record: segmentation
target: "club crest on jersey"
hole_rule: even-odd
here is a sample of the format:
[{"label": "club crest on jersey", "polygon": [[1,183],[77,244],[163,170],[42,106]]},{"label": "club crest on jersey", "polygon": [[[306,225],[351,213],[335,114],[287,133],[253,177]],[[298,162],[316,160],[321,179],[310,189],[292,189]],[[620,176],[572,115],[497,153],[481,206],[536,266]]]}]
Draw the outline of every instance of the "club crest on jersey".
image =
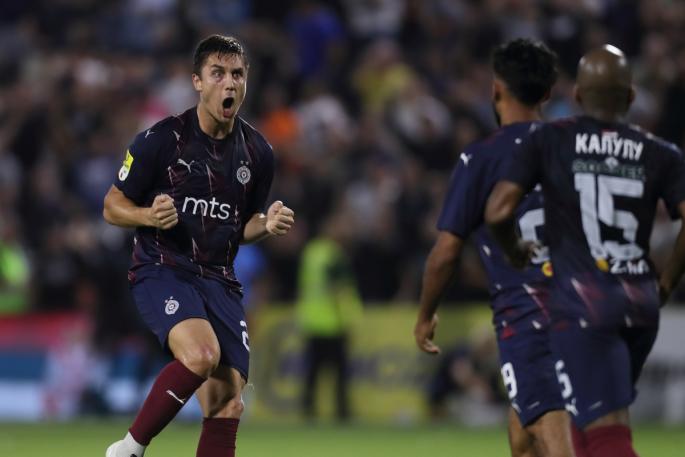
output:
[{"label": "club crest on jersey", "polygon": [[238,168],[236,175],[237,178],[240,183],[244,185],[248,183],[249,182],[251,178],[251,174],[250,170],[247,166],[243,165],[242,166]]},{"label": "club crest on jersey", "polygon": [[128,176],[134,159],[129,150],[127,150],[126,155],[121,168],[120,169],[118,175],[120,181],[124,181]]},{"label": "club crest on jersey", "polygon": [[173,299],[172,295],[169,299],[165,300],[165,312],[167,315],[171,315],[175,314],[178,309],[180,305],[178,301]]}]

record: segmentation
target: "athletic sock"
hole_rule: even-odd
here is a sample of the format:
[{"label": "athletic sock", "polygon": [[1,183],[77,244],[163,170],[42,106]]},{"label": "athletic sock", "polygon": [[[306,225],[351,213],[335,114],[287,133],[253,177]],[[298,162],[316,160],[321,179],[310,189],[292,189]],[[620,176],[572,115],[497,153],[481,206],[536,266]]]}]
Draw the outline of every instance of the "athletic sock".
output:
[{"label": "athletic sock", "polygon": [[591,429],[585,432],[587,443],[587,449],[591,457],[639,457],[633,448],[630,428],[624,425],[611,425],[609,426],[604,426]]},{"label": "athletic sock", "polygon": [[225,418],[206,418],[203,420],[202,431],[198,445],[196,457],[235,457],[237,431],[239,423],[239,419]]},{"label": "athletic sock", "polygon": [[174,360],[162,369],[135,420],[129,431],[135,441],[145,446],[173,419],[183,406],[188,398],[201,386],[205,379],[189,370],[179,360]]},{"label": "athletic sock", "polygon": [[584,432],[580,429],[573,423],[571,423],[571,434],[573,446],[575,453],[575,457],[591,457],[591,456],[587,448],[587,438]]}]

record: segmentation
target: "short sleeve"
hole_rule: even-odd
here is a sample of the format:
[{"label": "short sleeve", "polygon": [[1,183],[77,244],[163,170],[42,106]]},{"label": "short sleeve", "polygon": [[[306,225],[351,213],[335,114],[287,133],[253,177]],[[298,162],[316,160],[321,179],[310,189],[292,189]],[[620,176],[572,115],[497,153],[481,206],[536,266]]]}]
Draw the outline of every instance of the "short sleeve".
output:
[{"label": "short sleeve", "polygon": [[494,173],[488,171],[487,160],[476,154],[465,151],[461,155],[452,175],[437,226],[438,230],[450,232],[464,239],[483,223],[483,215],[489,193],[494,183],[492,177]]},{"label": "short sleeve", "polygon": [[265,212],[266,201],[268,197],[274,176],[274,156],[271,146],[267,143],[261,148],[262,152],[258,166],[257,179],[248,203],[246,212],[244,215],[247,221],[256,213]]},{"label": "short sleeve", "polygon": [[678,209],[678,205],[685,200],[685,162],[683,159],[682,151],[674,147],[675,150],[668,151],[668,159],[664,166],[663,178],[660,182],[662,183],[662,189],[661,196],[672,219],[677,219],[681,217]]},{"label": "short sleeve", "polygon": [[127,150],[121,167],[114,185],[128,198],[138,205],[142,205],[153,186],[158,172],[159,157],[163,146],[162,133],[148,131],[138,134]]},{"label": "short sleeve", "polygon": [[510,181],[515,183],[522,187],[526,193],[533,189],[541,180],[543,161],[542,152],[543,148],[541,147],[544,131],[544,127],[539,127],[530,134],[523,138],[521,145],[514,153],[512,158],[504,168],[502,180]]}]

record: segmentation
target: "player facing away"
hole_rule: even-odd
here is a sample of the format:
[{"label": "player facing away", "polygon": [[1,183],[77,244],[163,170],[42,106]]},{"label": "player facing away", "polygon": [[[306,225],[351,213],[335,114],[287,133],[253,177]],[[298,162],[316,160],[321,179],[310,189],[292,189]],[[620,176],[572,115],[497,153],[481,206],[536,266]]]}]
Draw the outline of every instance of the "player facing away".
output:
[{"label": "player facing away", "polygon": [[243,408],[241,393],[248,376],[249,341],[241,299],[241,287],[234,274],[233,263],[240,244],[254,242],[271,235],[284,235],[294,223],[294,212],[277,200],[262,214],[273,178],[274,160],[271,148],[262,135],[240,118],[238,112],[246,92],[248,62],[242,46],[235,38],[213,35],[200,42],[195,52],[192,82],[199,95],[199,103],[181,114],[164,119],[136,136],[128,150],[116,181],[104,199],[104,217],[109,223],[136,229],[129,279],[133,296],[145,323],[175,359],[160,372],[126,437],[107,448],[106,457],[142,457],[148,444],[175,416],[189,398],[196,393],[204,416],[197,452],[198,457],[234,456],[237,428]]},{"label": "player facing away", "polygon": [[[466,238],[473,234],[489,278],[493,321],[497,336],[502,374],[511,402],[509,418],[509,440],[513,456],[573,456],[569,420],[563,396],[570,396],[571,387],[563,370],[563,362],[551,351],[548,336],[549,323],[545,308],[549,277],[552,273],[545,248],[541,248],[522,271],[511,268],[484,225],[484,215],[487,198],[521,141],[540,119],[541,104],[548,99],[557,76],[556,56],[542,44],[520,39],[499,46],[493,53],[493,105],[500,128],[485,140],[468,146],[456,165],[438,223],[438,237],[426,261],[418,316],[414,331],[416,341],[420,349],[429,353],[438,353],[439,349],[432,341],[438,319],[436,313],[441,296],[450,283]],[[516,221],[525,239],[537,240],[541,237],[544,221],[540,191],[532,191],[516,209]]]},{"label": "player facing away", "polygon": [[575,96],[585,114],[543,125],[529,135],[517,153],[502,181],[497,184],[487,204],[486,221],[510,258],[518,263],[529,255],[529,245],[517,239],[514,229],[516,208],[524,195],[541,183],[543,192],[546,225],[545,240],[550,250],[554,274],[551,314],[553,323],[551,337],[566,364],[574,389],[574,421],[584,431],[578,435],[578,456],[636,457],[632,446],[628,410],[636,394],[634,386],[657,334],[660,306],[681,277],[685,263],[685,232],[682,226],[672,255],[659,278],[649,257],[649,240],[658,200],[662,199],[673,218],[685,216],[685,165],[679,148],[621,120],[634,98],[629,64],[620,49],[608,45],[587,53],[579,62]]}]

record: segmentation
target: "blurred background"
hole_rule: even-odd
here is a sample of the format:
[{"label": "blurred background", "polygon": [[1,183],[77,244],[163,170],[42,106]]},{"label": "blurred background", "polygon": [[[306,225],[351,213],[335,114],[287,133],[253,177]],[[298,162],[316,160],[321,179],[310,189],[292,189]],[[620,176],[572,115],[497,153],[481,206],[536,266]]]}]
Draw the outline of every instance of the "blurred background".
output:
[{"label": "blurred background", "polygon": [[[245,421],[340,420],[387,424],[418,424],[431,420],[470,425],[502,425],[506,408],[487,303],[486,281],[474,248],[466,249],[455,283],[444,300],[439,338],[444,355],[434,359],[415,350],[412,333],[424,260],[436,234],[434,227],[452,167],[464,146],[496,128],[491,108],[489,54],[494,45],[520,36],[543,40],[560,55],[562,75],[544,112],[549,120],[577,112],[571,94],[576,63],[587,49],[609,42],[623,49],[633,64],[637,94],[629,119],[679,145],[685,147],[685,2],[666,0],[358,0],[277,2],[264,0],[8,0],[0,2],[0,421],[68,420],[83,417],[127,417],[135,412],[165,357],[141,324],[127,287],[126,277],[133,232],[106,225],[101,215],[103,197],[115,178],[128,145],[136,133],[197,103],[190,79],[193,46],[210,33],[234,35],[244,42],[250,59],[248,94],[240,114],[266,136],[276,150],[277,170],[270,200],[280,199],[297,212],[297,224],[288,236],[241,248],[236,271],[246,290],[252,360]],[[685,357],[682,351],[685,289],[681,288],[665,311],[661,335],[644,374],[635,420],[685,424]],[[308,356],[317,331],[306,316],[312,302],[327,297],[308,297],[302,290],[316,280],[316,249],[343,267],[342,287],[347,313],[338,333],[322,335],[337,340],[345,351],[332,372],[313,370]],[[653,237],[653,257],[661,266],[678,228],[661,212]],[[198,405],[188,405],[181,417],[199,418]]]}]

